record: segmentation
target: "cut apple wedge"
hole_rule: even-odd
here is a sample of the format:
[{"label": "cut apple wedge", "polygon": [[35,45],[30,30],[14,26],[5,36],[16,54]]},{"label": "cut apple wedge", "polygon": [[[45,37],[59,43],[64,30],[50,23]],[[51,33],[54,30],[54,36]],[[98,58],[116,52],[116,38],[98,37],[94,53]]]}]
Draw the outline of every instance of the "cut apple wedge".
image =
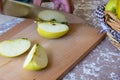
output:
[{"label": "cut apple wedge", "polygon": [[26,38],[21,38],[19,39],[11,40],[7,40],[0,42],[0,55],[7,57],[14,57],[18,56],[22,54],[28,50],[30,48],[31,44],[30,40],[29,40]]},{"label": "cut apple wedge", "polygon": [[38,23],[38,26],[37,30],[40,35],[46,38],[57,38],[61,37],[66,34],[69,30],[69,27],[67,25],[59,23],[49,22],[46,22],[42,23]]},{"label": "cut apple wedge", "polygon": [[63,13],[53,10],[42,10],[44,11],[40,11],[38,15],[38,18],[39,16],[40,20],[47,21],[54,21],[62,23],[67,23],[67,21],[65,15]]},{"label": "cut apple wedge", "polygon": [[23,63],[23,68],[27,70],[40,70],[46,67],[48,63],[48,59],[47,54],[44,48],[38,44],[34,44],[34,45],[28,55],[26,59],[25,60],[24,65]]}]

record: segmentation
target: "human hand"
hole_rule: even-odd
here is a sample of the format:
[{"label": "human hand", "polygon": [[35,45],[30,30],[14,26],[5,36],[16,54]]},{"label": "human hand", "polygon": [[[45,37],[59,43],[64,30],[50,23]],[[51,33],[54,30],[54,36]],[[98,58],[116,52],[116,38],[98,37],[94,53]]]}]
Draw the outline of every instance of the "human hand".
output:
[{"label": "human hand", "polygon": [[41,5],[42,1],[43,0],[33,0],[33,4],[39,6]]},{"label": "human hand", "polygon": [[65,11],[63,12],[73,13],[74,9],[74,8],[73,4],[71,0],[50,0],[54,3],[54,7],[55,9]]},{"label": "human hand", "polygon": [[[72,13],[73,13],[74,9],[74,8],[73,4],[71,0],[49,0],[52,1],[54,4],[54,9],[61,10],[65,12]],[[39,6],[41,5],[42,1],[43,0],[33,0],[33,4]]]}]

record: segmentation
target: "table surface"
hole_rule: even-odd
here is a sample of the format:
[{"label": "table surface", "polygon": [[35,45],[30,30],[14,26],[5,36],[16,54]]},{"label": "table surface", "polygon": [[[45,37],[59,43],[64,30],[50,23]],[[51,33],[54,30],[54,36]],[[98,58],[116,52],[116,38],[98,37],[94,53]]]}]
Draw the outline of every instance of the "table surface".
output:
[{"label": "table surface", "polygon": [[[73,68],[63,79],[64,80],[120,80],[120,51],[117,50],[109,41],[107,37],[106,36],[105,40],[104,40],[86,57]],[[89,24],[94,26],[97,27],[101,27],[99,23],[94,16],[94,11],[98,5],[102,4],[103,3],[107,2],[107,0],[106,1],[104,0],[73,0],[73,1],[75,5],[75,9],[74,14],[80,17],[81,18],[85,19]],[[0,15],[0,34],[2,34],[10,29],[20,22],[24,20],[25,19],[18,18],[7,16]],[[53,8],[53,4],[51,3],[45,3],[41,5],[49,8]],[[6,20],[3,20],[4,19]]]}]

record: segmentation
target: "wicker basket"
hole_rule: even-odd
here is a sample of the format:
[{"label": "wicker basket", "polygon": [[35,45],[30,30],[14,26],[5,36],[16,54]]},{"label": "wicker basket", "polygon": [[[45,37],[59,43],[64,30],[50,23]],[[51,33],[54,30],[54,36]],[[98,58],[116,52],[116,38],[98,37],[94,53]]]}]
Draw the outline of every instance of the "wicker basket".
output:
[{"label": "wicker basket", "polygon": [[[108,11],[104,11],[105,17],[105,21],[107,25],[109,25],[110,28],[116,32],[117,33],[115,34],[120,33],[120,20],[112,13]],[[117,48],[118,48],[119,51],[120,49],[120,42],[116,39],[118,38],[113,37],[115,36],[113,35],[109,32],[107,32],[107,36],[108,36],[111,43]]]},{"label": "wicker basket", "polygon": [[107,37],[108,35],[109,40],[113,45],[114,46],[119,50],[120,50],[120,43],[114,38],[112,34],[108,33],[107,32]]},{"label": "wicker basket", "polygon": [[120,20],[112,13],[108,11],[104,11],[105,5],[105,4],[99,6],[98,7],[95,12],[96,15],[100,22],[103,29],[103,32],[104,30],[107,34],[109,40],[113,45],[114,46],[119,50],[120,50]]},{"label": "wicker basket", "polygon": [[118,32],[120,32],[120,21],[116,16],[116,15],[109,11],[104,11],[105,17],[105,21],[107,24],[108,25],[114,30]]}]

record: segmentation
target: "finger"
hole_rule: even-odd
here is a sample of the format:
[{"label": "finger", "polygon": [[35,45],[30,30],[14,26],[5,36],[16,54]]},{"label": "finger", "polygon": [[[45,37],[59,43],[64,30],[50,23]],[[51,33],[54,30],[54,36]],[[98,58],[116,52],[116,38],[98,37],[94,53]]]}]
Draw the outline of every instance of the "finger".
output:
[{"label": "finger", "polygon": [[33,0],[33,4],[39,6],[41,5],[42,1],[43,0]]},{"label": "finger", "polygon": [[73,12],[75,8],[74,9],[74,5],[71,0],[70,5],[70,12],[73,13]]},{"label": "finger", "polygon": [[62,2],[61,1],[62,7],[65,12],[72,13],[74,9],[74,7],[72,3],[72,1],[68,0],[62,0],[64,1],[61,0]]},{"label": "finger", "polygon": [[56,9],[56,10],[60,8],[60,0],[52,0],[54,4],[54,9]]},{"label": "finger", "polygon": [[71,8],[65,5],[63,5],[62,8],[63,11],[69,13],[71,12],[70,9]]},{"label": "finger", "polygon": [[62,4],[61,4],[59,9],[62,11],[67,12],[65,9],[65,6]]},{"label": "finger", "polygon": [[64,3],[63,0],[61,4],[62,4],[61,8],[62,6],[62,10],[64,10],[66,12],[70,12],[70,5],[68,1],[69,0],[64,0]]}]

